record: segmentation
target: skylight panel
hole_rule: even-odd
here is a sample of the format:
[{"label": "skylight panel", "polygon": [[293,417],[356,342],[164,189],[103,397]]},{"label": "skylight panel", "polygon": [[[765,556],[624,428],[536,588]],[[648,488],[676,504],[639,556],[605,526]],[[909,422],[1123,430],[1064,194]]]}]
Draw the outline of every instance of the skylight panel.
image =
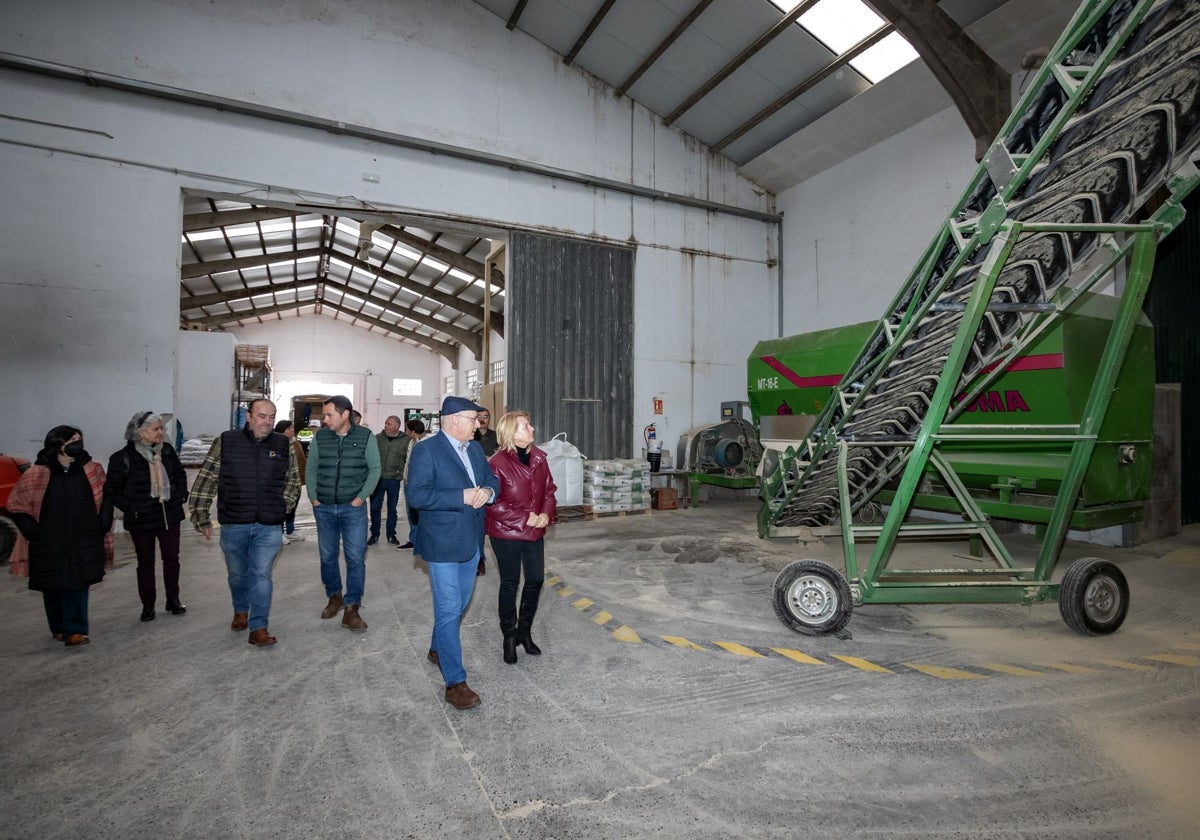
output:
[{"label": "skylight panel", "polygon": [[[184,234],[181,238],[184,242],[189,240],[194,243],[229,237],[231,239],[247,236],[260,236],[259,226],[252,224],[227,227],[223,230],[218,228],[196,231]],[[261,224],[261,234],[265,236],[278,233],[291,232],[293,226],[291,220],[283,220]],[[296,222],[295,226],[297,231],[319,227],[324,223],[318,218]]]},{"label": "skylight panel", "polygon": [[798,19],[799,24],[840,55],[886,23],[860,0],[823,0]]},{"label": "skylight panel", "polygon": [[850,62],[851,66],[873,83],[880,81],[919,57],[915,49],[899,33],[893,32]]},{"label": "skylight panel", "polygon": [[[797,23],[839,56],[888,23],[860,0],[823,0],[799,17]],[[900,33],[894,32],[848,63],[872,83],[877,83],[920,56]],[[774,5],[786,14],[800,4],[800,0],[770,0]]]}]

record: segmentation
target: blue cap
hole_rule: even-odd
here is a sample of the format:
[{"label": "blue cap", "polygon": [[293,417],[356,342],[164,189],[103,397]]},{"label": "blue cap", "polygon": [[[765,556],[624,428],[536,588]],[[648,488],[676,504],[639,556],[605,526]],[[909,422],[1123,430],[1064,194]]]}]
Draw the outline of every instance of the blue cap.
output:
[{"label": "blue cap", "polygon": [[466,411],[487,411],[484,407],[477,404],[467,398],[455,396],[447,396],[442,403],[441,410],[441,415],[451,415]]}]

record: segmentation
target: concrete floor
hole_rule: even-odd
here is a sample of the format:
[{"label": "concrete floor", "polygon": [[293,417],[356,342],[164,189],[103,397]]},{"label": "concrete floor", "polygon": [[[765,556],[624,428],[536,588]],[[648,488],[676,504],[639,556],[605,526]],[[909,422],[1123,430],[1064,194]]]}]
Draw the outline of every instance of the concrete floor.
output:
[{"label": "concrete floor", "polygon": [[495,616],[496,570],[482,578],[462,631],[470,684],[484,699],[480,709],[459,713],[443,703],[440,676],[426,661],[431,615],[427,574],[410,553],[377,546],[369,552],[363,635],[317,617],[323,604],[311,515],[301,508],[306,542],[285,546],[278,561],[272,623],[280,645],[258,650],[227,628],[231,613],[220,550],[185,528],[183,591],[189,614],[141,624],[129,538],[118,537],[118,567],[91,593],[92,645],[72,651],[50,640],[38,596],[8,574],[0,578],[3,753],[0,762],[0,836],[7,838],[558,838],[902,837],[915,838],[1200,838],[1200,614],[1200,528],[1132,551],[1070,545],[1066,557],[1100,553],[1121,563],[1132,584],[1132,609],[1124,628],[1108,638],[1080,638],[1063,625],[1056,605],[864,607],[855,611],[848,640],[794,635],[774,618],[770,596],[774,574],[792,558],[838,556],[838,542],[804,548],[756,539],[753,504],[720,501],[692,511],[660,512],[559,525],[546,547],[552,576],[534,632],[545,653],[505,666]]}]

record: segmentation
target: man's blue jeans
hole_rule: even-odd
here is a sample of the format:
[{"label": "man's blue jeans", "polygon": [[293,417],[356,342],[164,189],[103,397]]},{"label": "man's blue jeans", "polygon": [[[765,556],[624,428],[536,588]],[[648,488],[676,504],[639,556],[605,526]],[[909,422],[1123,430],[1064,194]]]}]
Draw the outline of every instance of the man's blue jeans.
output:
[{"label": "man's blue jeans", "polygon": [[278,525],[241,524],[220,526],[220,545],[225,558],[234,613],[249,613],[248,629],[252,631],[268,627],[273,588],[272,573],[274,564],[282,543],[282,531]]},{"label": "man's blue jeans", "polygon": [[471,600],[476,579],[479,556],[477,552],[470,560],[461,563],[445,562],[427,562],[431,585],[433,602],[434,624],[430,648],[437,653],[442,674],[447,687],[466,680],[466,672],[463,664],[460,634],[460,622]]},{"label": "man's blue jeans", "polygon": [[319,504],[312,509],[317,526],[321,576],[328,598],[343,591],[339,559],[339,547],[344,555],[346,566],[346,578],[343,603],[347,605],[361,605],[365,587],[365,560],[368,518],[368,510],[366,505],[355,506],[347,504]]},{"label": "man's blue jeans", "polygon": [[381,527],[381,510],[386,496],[387,509],[386,520],[386,534],[388,540],[395,540],[398,520],[397,508],[401,483],[401,479],[380,479],[370,499],[370,533],[372,537],[377,539],[380,535]]}]

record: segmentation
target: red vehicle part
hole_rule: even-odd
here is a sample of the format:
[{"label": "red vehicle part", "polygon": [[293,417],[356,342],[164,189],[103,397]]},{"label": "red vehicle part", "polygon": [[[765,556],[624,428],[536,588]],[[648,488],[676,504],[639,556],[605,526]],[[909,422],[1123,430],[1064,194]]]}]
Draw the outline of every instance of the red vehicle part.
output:
[{"label": "red vehicle part", "polygon": [[32,465],[27,459],[0,453],[0,564],[8,562],[16,541],[17,533],[15,525],[11,520],[7,505],[10,492],[22,473]]}]

